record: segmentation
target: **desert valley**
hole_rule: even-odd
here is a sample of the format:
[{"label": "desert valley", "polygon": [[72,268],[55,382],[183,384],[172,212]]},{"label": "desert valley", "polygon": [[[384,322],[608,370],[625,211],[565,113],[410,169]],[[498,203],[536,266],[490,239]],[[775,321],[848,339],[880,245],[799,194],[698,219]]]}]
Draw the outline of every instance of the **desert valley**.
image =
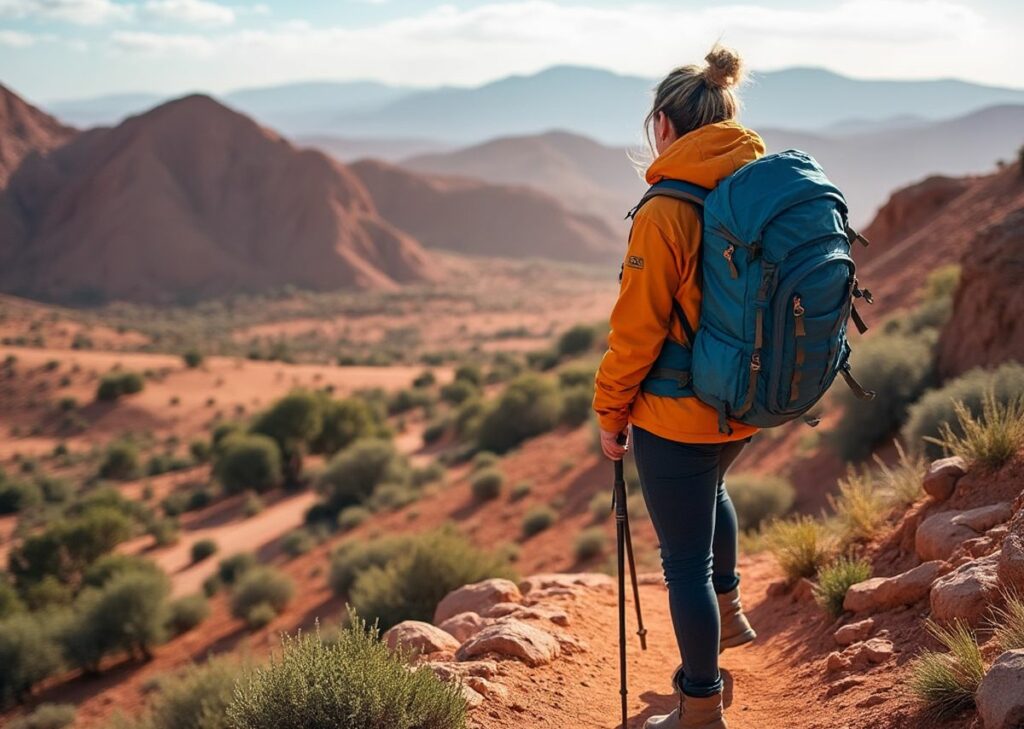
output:
[{"label": "desert valley", "polygon": [[[380,684],[424,703],[421,723],[358,706],[350,727],[619,727],[611,467],[599,450],[590,404],[628,230],[622,217],[645,189],[626,150],[643,113],[649,80],[561,66],[469,89],[414,90],[352,83],[249,89],[217,96],[95,98],[40,107],[0,85],[0,713],[10,729],[217,729],[246,726],[326,726],[287,707],[316,703],[287,682],[347,649],[366,664],[333,662],[324,679],[351,693]],[[866,336],[852,336],[857,374],[879,397],[862,403],[838,386],[816,407],[817,429],[798,421],[758,434],[727,480],[743,526],[741,584],[758,641],[723,654],[729,725],[735,729],[1013,729],[1024,717],[1024,540],[1024,91],[949,82],[858,82],[809,68],[765,73],[751,89],[747,112],[773,152],[795,146],[813,153],[847,193],[855,222],[872,245],[855,253],[859,279],[874,292]],[[629,500],[649,647],[630,642],[631,728],[675,706],[668,671],[678,662],[657,551],[633,464],[627,461]],[[577,115],[596,95],[621,101],[605,118]],[[790,89],[800,85],[823,89],[817,117]]]}]

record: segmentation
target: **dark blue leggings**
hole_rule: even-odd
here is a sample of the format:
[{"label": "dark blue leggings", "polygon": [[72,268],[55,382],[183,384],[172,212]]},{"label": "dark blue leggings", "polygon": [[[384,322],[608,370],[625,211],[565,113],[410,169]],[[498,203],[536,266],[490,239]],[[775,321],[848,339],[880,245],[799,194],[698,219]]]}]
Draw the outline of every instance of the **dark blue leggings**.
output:
[{"label": "dark blue leggings", "polygon": [[633,449],[644,496],[659,542],[664,573],[669,595],[670,610],[683,665],[683,692],[696,697],[708,696],[721,691],[722,683],[718,667],[720,624],[716,593],[725,594],[739,585],[737,569],[738,530],[735,510],[724,486],[724,474],[748,441],[707,444],[688,444],[665,439],[635,426],[632,430]]}]

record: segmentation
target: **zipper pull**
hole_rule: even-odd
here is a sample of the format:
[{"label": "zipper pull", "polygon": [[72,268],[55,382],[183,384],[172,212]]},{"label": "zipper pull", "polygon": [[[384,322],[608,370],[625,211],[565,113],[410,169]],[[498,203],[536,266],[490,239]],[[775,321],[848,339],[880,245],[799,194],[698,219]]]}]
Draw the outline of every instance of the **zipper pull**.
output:
[{"label": "zipper pull", "polygon": [[756,373],[760,372],[762,368],[760,352],[755,351],[752,355],[750,365],[751,372]]},{"label": "zipper pull", "polygon": [[793,296],[793,308],[795,331],[795,336],[800,337],[805,336],[806,332],[804,322],[805,309],[803,308],[800,296]]},{"label": "zipper pull", "polygon": [[736,250],[735,245],[729,244],[723,252],[723,256],[727,262],[730,270],[731,278],[736,279],[738,278],[738,271],[733,259]]}]

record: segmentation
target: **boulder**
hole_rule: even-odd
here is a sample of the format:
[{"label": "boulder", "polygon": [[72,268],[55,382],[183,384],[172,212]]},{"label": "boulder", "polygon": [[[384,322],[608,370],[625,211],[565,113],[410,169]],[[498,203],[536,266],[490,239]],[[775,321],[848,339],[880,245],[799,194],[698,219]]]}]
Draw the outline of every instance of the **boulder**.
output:
[{"label": "boulder", "polygon": [[934,581],[942,575],[947,568],[946,563],[936,560],[922,564],[896,576],[885,578],[873,578],[849,587],[844,602],[844,609],[854,612],[863,612],[875,610],[885,610],[915,603],[928,595]]},{"label": "boulder", "polygon": [[837,644],[844,647],[852,644],[856,642],[865,640],[873,633],[875,626],[875,621],[871,618],[867,618],[863,620],[842,626],[834,634],[834,638]]},{"label": "boulder", "polygon": [[461,644],[477,633],[486,626],[495,623],[493,619],[485,618],[474,612],[464,612],[447,619],[439,624],[438,628],[450,634]]},{"label": "boulder", "polygon": [[888,640],[880,638],[872,638],[863,643],[853,659],[855,663],[860,658],[866,659],[868,663],[875,664],[880,664],[890,659],[893,655],[895,651],[893,643]]},{"label": "boulder", "polygon": [[436,608],[433,621],[436,626],[459,613],[470,612],[482,614],[493,605],[505,602],[521,602],[522,595],[516,584],[506,579],[493,578],[453,590],[444,597]]},{"label": "boulder", "polygon": [[1019,649],[1006,652],[998,657],[983,679],[976,694],[976,704],[985,729],[1018,729],[1024,725],[1024,650]]},{"label": "boulder", "polygon": [[941,501],[948,499],[954,492],[957,482],[967,471],[967,466],[963,459],[957,455],[932,462],[923,481],[923,488],[928,494]]},{"label": "boulder", "polygon": [[826,673],[838,673],[851,667],[851,662],[849,658],[837,651],[833,651],[828,656],[826,660]]},{"label": "boulder", "polygon": [[527,606],[514,603],[499,603],[485,610],[483,618],[496,618],[511,617],[524,620],[549,620],[553,623],[564,627],[569,625],[569,618],[567,613],[562,610],[541,605]]},{"label": "boulder", "polygon": [[918,528],[915,537],[915,551],[922,561],[939,560],[948,560],[962,544],[981,535],[994,526],[1008,520],[1013,513],[1009,504],[999,503],[962,512],[947,511],[932,515],[923,521]]},{"label": "boulder", "polygon": [[1005,588],[1024,593],[1024,508],[1021,508],[1009,523],[1007,534],[1003,537],[1001,555],[998,565],[998,577]]},{"label": "boulder", "polygon": [[455,662],[448,661],[428,662],[428,667],[443,681],[461,681],[471,677],[476,677],[488,679],[493,679],[498,673],[498,666],[495,661],[487,660],[477,661]]},{"label": "boulder", "polygon": [[948,622],[958,618],[970,624],[977,624],[988,615],[990,607],[998,597],[1000,592],[997,575],[997,570],[1000,553],[998,552],[987,557],[970,561],[937,580],[931,589],[930,598],[932,617],[939,621]]},{"label": "boulder", "polygon": [[519,584],[519,588],[522,594],[526,595],[541,590],[559,590],[574,594],[590,589],[599,588],[611,588],[614,584],[612,578],[608,575],[596,573],[582,573],[570,574],[553,573],[533,575],[523,579]]},{"label": "boulder", "polygon": [[448,632],[425,622],[406,620],[394,626],[384,633],[383,640],[390,649],[409,651],[421,654],[428,654],[440,652],[454,653],[460,647],[460,642]]},{"label": "boulder", "polygon": [[493,654],[518,659],[532,667],[544,665],[555,659],[560,653],[560,642],[551,634],[529,624],[513,619],[508,619],[486,627],[462,645],[456,653],[456,658],[461,661],[488,654]]},{"label": "boulder", "polygon": [[508,689],[502,685],[481,677],[473,676],[469,676],[464,679],[465,684],[486,698],[490,699],[499,698],[497,699],[507,700],[509,693]]}]

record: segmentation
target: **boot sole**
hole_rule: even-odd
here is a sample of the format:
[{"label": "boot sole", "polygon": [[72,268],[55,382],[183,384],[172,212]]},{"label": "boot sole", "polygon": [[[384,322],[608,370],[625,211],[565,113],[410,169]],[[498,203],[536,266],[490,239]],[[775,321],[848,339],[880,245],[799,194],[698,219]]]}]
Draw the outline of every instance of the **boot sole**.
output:
[{"label": "boot sole", "polygon": [[723,653],[727,649],[739,647],[748,644],[757,638],[757,633],[752,629],[721,641],[719,653]]}]

